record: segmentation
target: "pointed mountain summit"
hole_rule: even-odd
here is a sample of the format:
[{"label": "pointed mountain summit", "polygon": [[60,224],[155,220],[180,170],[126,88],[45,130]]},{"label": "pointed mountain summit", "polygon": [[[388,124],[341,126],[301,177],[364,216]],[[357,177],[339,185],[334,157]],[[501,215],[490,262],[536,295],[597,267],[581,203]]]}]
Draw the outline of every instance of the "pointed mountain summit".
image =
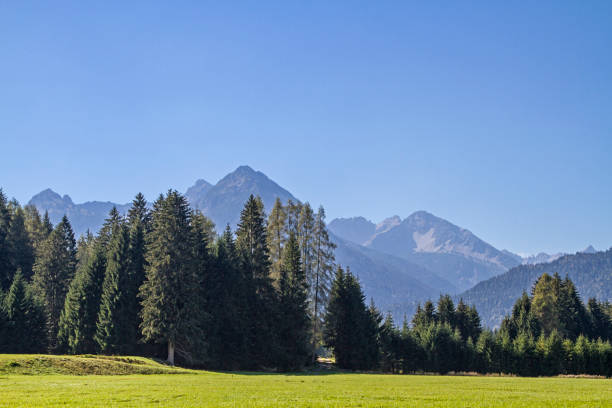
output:
[{"label": "pointed mountain summit", "polygon": [[203,179],[198,179],[193,186],[187,189],[185,195],[188,200],[190,204],[197,202],[203,199],[213,186],[213,185],[209,183]]},{"label": "pointed mountain summit", "polygon": [[[498,250],[469,231],[425,211],[417,211],[402,221],[399,216],[390,217],[373,228],[361,221],[359,217],[330,223],[330,230],[340,237],[382,252],[402,258],[429,270],[461,289],[467,289],[480,281],[502,273],[521,263],[519,258]],[[355,241],[355,233],[361,224],[363,235],[357,237],[361,241]],[[367,233],[372,233],[368,239],[362,237]]]},{"label": "pointed mountain summit", "polygon": [[234,229],[240,217],[240,212],[248,198],[251,194],[261,197],[265,208],[268,212],[273,206],[274,202],[277,197],[286,202],[290,199],[297,202],[297,199],[289,192],[267,177],[264,173],[254,170],[248,166],[240,166],[236,170],[222,178],[217,184],[209,188],[207,192],[194,201],[190,201],[192,207],[200,210],[214,222],[219,232],[229,223]]}]

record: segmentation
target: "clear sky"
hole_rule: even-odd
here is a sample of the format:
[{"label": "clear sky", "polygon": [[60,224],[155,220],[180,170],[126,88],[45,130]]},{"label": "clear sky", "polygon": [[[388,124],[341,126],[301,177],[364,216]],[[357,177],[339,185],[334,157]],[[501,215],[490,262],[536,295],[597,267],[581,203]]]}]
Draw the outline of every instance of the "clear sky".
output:
[{"label": "clear sky", "polygon": [[0,184],[8,195],[24,202],[47,186],[80,202],[90,200],[129,201],[138,190],[151,198],[170,187],[183,191],[199,177],[213,182],[243,163],[262,171],[301,199],[326,206],[329,218],[362,215],[376,222],[395,213],[403,217],[422,208],[468,229],[495,246],[521,253],[576,251],[591,243],[600,250],[612,246],[612,1],[471,2],[348,1],[144,2],[0,2]]}]

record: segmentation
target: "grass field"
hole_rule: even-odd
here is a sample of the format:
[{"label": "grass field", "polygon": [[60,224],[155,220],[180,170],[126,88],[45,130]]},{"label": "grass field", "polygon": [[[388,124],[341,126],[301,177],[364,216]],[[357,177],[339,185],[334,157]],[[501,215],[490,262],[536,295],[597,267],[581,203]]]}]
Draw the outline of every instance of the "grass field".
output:
[{"label": "grass field", "polygon": [[[167,369],[174,374],[84,375],[56,374],[64,368],[49,368],[35,373],[13,364],[19,356],[0,356],[0,407],[76,406],[97,407],[130,406],[175,407],[418,407],[599,407],[612,406],[612,380],[575,378],[525,378],[438,376],[412,376],[332,373],[302,374],[291,375],[251,373],[220,373],[171,369],[150,360],[137,358],[122,358],[110,360],[92,357],[51,357],[64,360],[83,359],[95,364],[107,364],[95,360],[106,360],[114,364],[131,364],[137,366],[149,366],[151,371]],[[25,356],[21,361],[36,359],[43,356]],[[84,362],[77,365],[82,369]],[[124,367],[121,372],[130,371]]]}]

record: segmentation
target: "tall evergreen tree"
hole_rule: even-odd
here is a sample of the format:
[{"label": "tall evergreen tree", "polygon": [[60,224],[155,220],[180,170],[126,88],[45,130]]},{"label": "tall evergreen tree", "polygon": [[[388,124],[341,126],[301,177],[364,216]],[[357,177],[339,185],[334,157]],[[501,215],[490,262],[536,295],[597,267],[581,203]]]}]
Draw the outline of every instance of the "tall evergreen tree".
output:
[{"label": "tall evergreen tree", "polygon": [[298,220],[298,234],[295,239],[299,239],[300,254],[304,271],[309,280],[312,281],[315,258],[314,250],[315,250],[314,238],[315,220],[314,213],[310,205],[307,201],[301,208]]},{"label": "tall evergreen tree", "polygon": [[104,353],[118,353],[127,354],[133,350],[132,343],[136,336],[132,331],[133,323],[128,319],[131,317],[129,307],[132,306],[128,295],[130,284],[130,278],[129,274],[130,262],[129,232],[127,226],[122,223],[113,230],[108,246],[105,276],[103,281],[100,307],[96,327],[95,340],[100,351]]},{"label": "tall evergreen tree", "polygon": [[349,271],[345,273],[339,266],[331,289],[330,298],[326,313],[324,331],[325,344],[333,350],[337,364],[340,368],[357,369],[371,369],[375,361],[371,357],[372,345],[376,341],[371,337],[377,335],[372,330],[372,316],[365,304],[365,297],[356,278]]},{"label": "tall evergreen tree", "polygon": [[234,239],[229,225],[227,225],[222,236],[218,238],[215,246],[214,269],[207,283],[207,309],[210,313],[211,319],[207,333],[207,340],[209,344],[210,365],[215,368],[235,370],[249,365],[245,358],[247,354],[247,340],[245,334],[247,330],[246,314],[248,305],[244,296],[245,290],[239,268]]},{"label": "tall evergreen tree", "polygon": [[96,333],[103,283],[105,279],[106,267],[106,249],[100,242],[92,243],[91,254],[87,258],[86,262],[80,264],[75,276],[71,281],[60,318],[58,338],[60,345],[59,349],[73,354],[92,353],[97,352],[98,348],[94,338]]},{"label": "tall evergreen tree", "polygon": [[46,240],[38,254],[34,269],[33,281],[36,291],[43,301],[45,306],[46,314],[48,342],[51,350],[55,350],[58,346],[57,339],[60,315],[64,307],[64,300],[71,281],[75,274],[76,264],[76,244],[71,226],[65,215],[60,222]]},{"label": "tall evergreen tree", "polygon": [[198,283],[195,279],[190,220],[192,215],[187,200],[176,191],[170,190],[165,197],[161,196],[154,204],[152,214],[152,227],[147,239],[146,278],[140,289],[140,298],[142,299],[141,328],[144,339],[167,344],[168,348],[168,361],[173,365],[175,350],[185,358],[189,359],[193,352],[192,346],[194,341],[202,338],[201,322],[197,320],[199,316],[198,303],[195,297]]},{"label": "tall evergreen tree", "polygon": [[19,269],[14,277],[12,284],[4,302],[7,321],[5,335],[10,345],[5,350],[5,352],[12,353],[32,353],[43,352],[46,348],[46,339],[44,315],[42,309],[27,289],[27,284]]},{"label": "tall evergreen tree", "polygon": [[0,290],[8,290],[12,280],[12,268],[13,268],[11,260],[11,246],[8,237],[10,226],[11,216],[7,200],[4,192],[0,188]]},{"label": "tall evergreen tree", "polygon": [[312,310],[312,328],[313,358],[316,358],[315,352],[317,347],[322,341],[322,333],[323,319],[325,314],[325,310],[329,297],[333,276],[335,258],[334,253],[336,246],[331,240],[325,222],[325,210],[321,205],[315,217],[313,236],[313,250],[314,260],[311,275],[306,277],[309,283],[309,297]]},{"label": "tall evergreen tree", "polygon": [[300,249],[295,235],[291,232],[284,251],[279,286],[279,352],[280,357],[279,364],[282,370],[292,370],[301,368],[308,360],[310,354],[309,333],[310,318],[308,314],[307,282],[300,255]]},{"label": "tall evergreen tree", "polygon": [[35,255],[34,251],[34,247],[27,230],[26,225],[26,218],[24,210],[15,202],[11,204],[11,219],[7,237],[10,247],[11,261],[12,265],[11,270],[13,271],[21,270],[23,277],[27,280],[31,279]]},{"label": "tall evergreen tree", "polygon": [[251,195],[243,208],[236,233],[236,245],[245,291],[244,295],[247,301],[249,317],[247,321],[249,325],[247,332],[249,354],[254,366],[263,366],[268,364],[276,346],[276,330],[274,318],[274,312],[276,308],[276,298],[270,275],[270,262],[268,252],[263,204],[260,199]]}]

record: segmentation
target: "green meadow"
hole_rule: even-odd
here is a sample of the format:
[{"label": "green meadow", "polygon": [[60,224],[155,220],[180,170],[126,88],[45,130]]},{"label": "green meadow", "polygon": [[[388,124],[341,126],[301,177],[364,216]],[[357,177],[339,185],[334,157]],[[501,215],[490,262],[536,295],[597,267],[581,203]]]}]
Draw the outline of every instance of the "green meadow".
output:
[{"label": "green meadow", "polygon": [[95,407],[132,406],[137,407],[597,407],[612,406],[612,380],[583,378],[534,378],[500,377],[360,374],[329,372],[290,374],[240,373],[222,373],[171,368],[152,360],[135,357],[57,356],[36,356],[2,355],[0,359],[0,407],[76,406]]}]

